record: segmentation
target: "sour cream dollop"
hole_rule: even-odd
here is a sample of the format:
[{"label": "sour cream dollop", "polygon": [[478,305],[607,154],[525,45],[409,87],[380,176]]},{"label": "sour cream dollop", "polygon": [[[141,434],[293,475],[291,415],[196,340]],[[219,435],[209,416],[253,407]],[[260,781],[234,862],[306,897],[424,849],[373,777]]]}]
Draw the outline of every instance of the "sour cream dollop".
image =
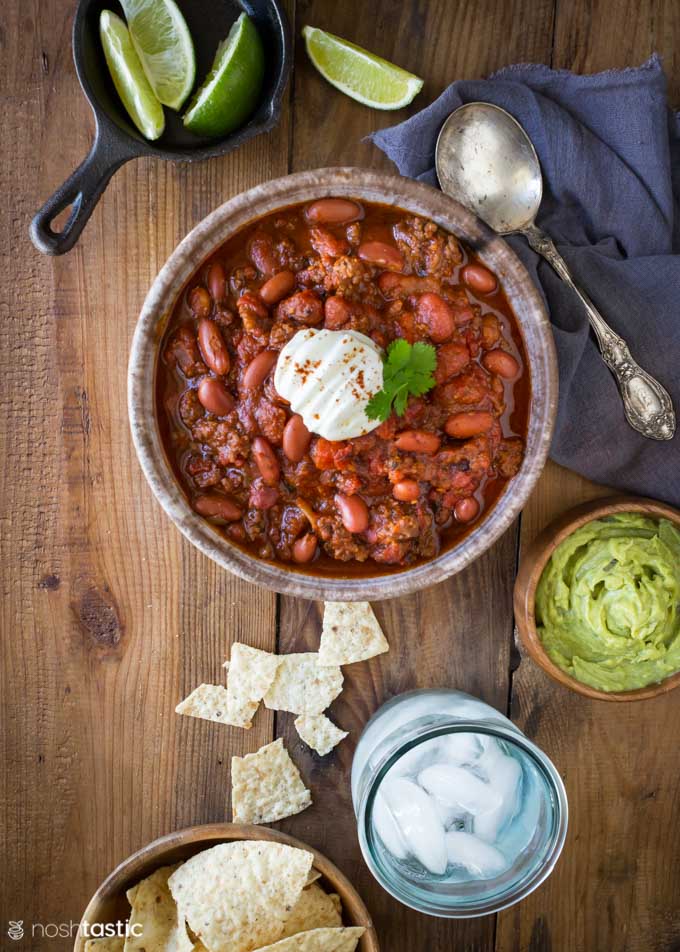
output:
[{"label": "sour cream dollop", "polygon": [[293,411],[300,414],[308,430],[334,442],[366,434],[380,425],[380,421],[368,419],[365,410],[368,400],[383,387],[383,370],[382,351],[370,338],[356,331],[337,331],[308,328],[297,333],[280,352],[275,372],[274,384],[278,393],[289,402]]}]

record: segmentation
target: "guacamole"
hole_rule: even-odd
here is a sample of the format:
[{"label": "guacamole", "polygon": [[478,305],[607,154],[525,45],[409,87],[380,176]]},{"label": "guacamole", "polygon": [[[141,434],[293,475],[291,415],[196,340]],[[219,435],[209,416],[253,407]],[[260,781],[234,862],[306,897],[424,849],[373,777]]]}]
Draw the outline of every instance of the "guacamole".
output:
[{"label": "guacamole", "polygon": [[622,513],[595,520],[576,530],[556,548],[542,574],[536,591],[535,610],[538,633],[548,654],[554,663],[581,682],[603,691],[623,691],[642,687],[661,680],[680,669],[680,530],[667,519],[655,520],[636,513]]}]

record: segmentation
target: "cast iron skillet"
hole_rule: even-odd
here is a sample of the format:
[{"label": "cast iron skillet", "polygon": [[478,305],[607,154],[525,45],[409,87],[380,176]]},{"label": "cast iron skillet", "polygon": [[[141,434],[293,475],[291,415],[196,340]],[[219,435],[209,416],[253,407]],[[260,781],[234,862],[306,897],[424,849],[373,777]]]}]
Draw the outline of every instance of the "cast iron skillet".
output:
[{"label": "cast iron skillet", "polygon": [[[194,41],[197,63],[196,86],[202,82],[210,68],[218,45],[240,13],[245,10],[255,21],[265,48],[265,78],[260,103],[246,125],[220,140],[200,139],[183,128],[180,114],[166,108],[166,127],[162,136],[153,143],[145,140],[130,121],[118,97],[109,74],[99,37],[99,15],[103,8],[123,15],[117,0],[80,0],[75,16],[72,38],[75,67],[82,88],[94,113],[96,128],[94,143],[86,159],[35,215],[30,225],[30,236],[37,249],[46,254],[56,255],[69,251],[74,245],[113,173],[129,159],[147,155],[169,160],[188,162],[225,154],[255,135],[270,130],[279,120],[281,101],[291,67],[291,42],[288,22],[279,0],[179,0]],[[73,207],[61,232],[52,228],[53,220],[69,206]]]}]

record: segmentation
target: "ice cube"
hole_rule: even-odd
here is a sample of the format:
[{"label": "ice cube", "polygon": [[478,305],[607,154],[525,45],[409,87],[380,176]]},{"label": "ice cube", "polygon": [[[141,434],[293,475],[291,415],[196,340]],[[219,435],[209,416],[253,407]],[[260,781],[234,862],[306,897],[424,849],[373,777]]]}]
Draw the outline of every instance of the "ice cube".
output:
[{"label": "ice cube", "polygon": [[442,738],[442,746],[446,753],[446,760],[458,765],[470,763],[478,758],[482,752],[482,745],[478,735],[468,732],[461,733],[453,733]]},{"label": "ice cube", "polygon": [[398,826],[387,804],[381,789],[379,789],[376,795],[373,807],[372,819],[377,833],[387,850],[397,859],[405,859],[408,854],[408,851],[402,837]]},{"label": "ice cube", "polygon": [[426,768],[418,774],[418,783],[431,794],[449,806],[474,815],[491,811],[500,805],[501,798],[490,786],[469,770],[463,767],[440,763]]},{"label": "ice cube", "polygon": [[389,776],[414,776],[427,765],[433,763],[439,759],[447,759],[442,744],[443,739],[434,738],[415,746],[402,755],[390,770]]},{"label": "ice cube", "polygon": [[461,828],[471,826],[471,815],[457,806],[452,806],[448,805],[434,795],[430,797],[437,813],[445,829],[447,830],[454,826]]},{"label": "ice cube", "polygon": [[449,864],[463,867],[473,876],[483,879],[491,879],[501,874],[509,865],[503,854],[496,848],[473,834],[463,831],[452,831],[446,834],[446,843],[447,855]]},{"label": "ice cube", "polygon": [[435,875],[443,875],[447,866],[447,852],[445,842],[445,830],[431,799],[414,781],[403,777],[387,777],[381,786],[386,802],[410,853],[417,858],[423,866]]},{"label": "ice cube", "polygon": [[498,804],[490,810],[478,813],[473,820],[473,830],[475,834],[490,843],[495,842],[501,831],[517,812],[519,802],[519,790],[522,773],[522,768],[516,759],[502,752],[499,748],[488,752],[480,759],[480,763],[489,779],[489,786],[499,798]]}]

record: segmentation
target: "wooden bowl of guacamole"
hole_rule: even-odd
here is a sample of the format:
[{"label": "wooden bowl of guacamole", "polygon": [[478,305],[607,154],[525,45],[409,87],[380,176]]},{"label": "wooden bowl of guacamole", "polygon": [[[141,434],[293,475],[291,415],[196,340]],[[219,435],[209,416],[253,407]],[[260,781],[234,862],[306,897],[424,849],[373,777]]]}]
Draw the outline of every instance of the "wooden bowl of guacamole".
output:
[{"label": "wooden bowl of guacamole", "polygon": [[522,644],[534,661],[556,681],[591,698],[613,701],[643,700],[669,691],[680,684],[680,512],[662,503],[638,497],[614,496],[589,502],[569,511],[550,525],[531,544],[522,561],[514,589],[515,618]]}]

